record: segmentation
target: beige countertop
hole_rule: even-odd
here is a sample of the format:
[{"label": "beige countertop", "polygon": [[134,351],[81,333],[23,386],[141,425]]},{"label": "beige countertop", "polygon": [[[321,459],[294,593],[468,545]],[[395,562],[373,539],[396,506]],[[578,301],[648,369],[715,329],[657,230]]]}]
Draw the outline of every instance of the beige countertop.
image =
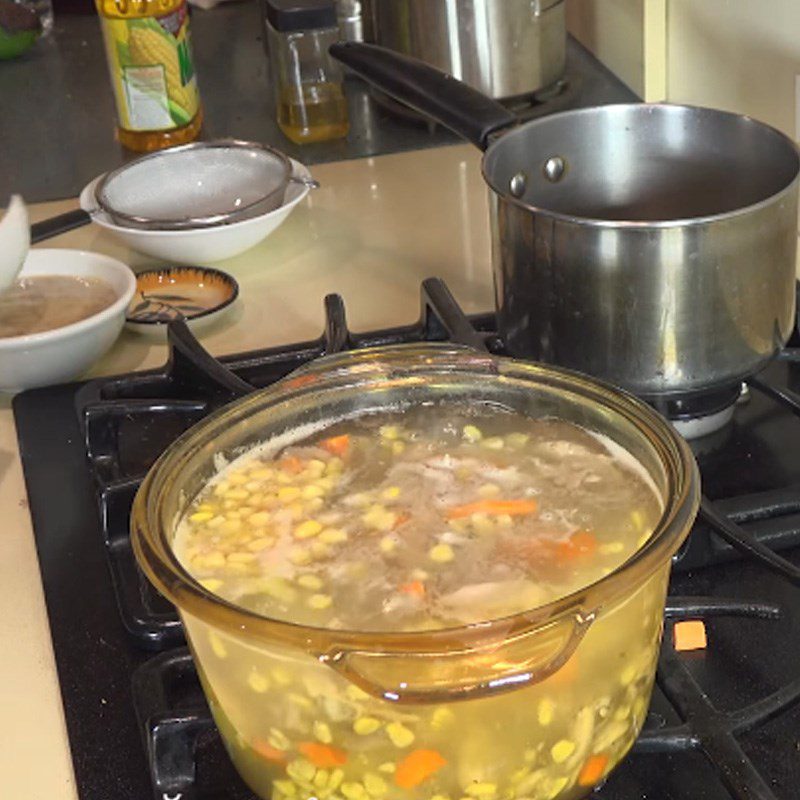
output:
[{"label": "beige countertop", "polygon": [[[344,297],[351,329],[359,331],[410,323],[419,316],[419,281],[432,275],[443,278],[468,313],[492,308],[488,208],[479,168],[480,153],[470,146],[460,146],[316,166],[312,172],[323,186],[308,197],[270,238],[249,252],[219,265],[239,281],[241,294],[234,307],[199,335],[202,342],[215,356],[319,337],[323,324],[323,296],[336,291]],[[5,733],[0,751],[0,796],[19,800],[72,799],[76,794],[45,607],[10,403],[8,398],[0,400],[0,511],[4,523],[0,538],[0,640],[4,651],[0,661],[0,727]],[[127,372],[161,365],[167,356],[164,343],[126,330],[92,374]],[[91,225],[48,242],[44,246],[79,248],[111,254],[136,268],[155,263],[116,244],[108,234]],[[33,222],[76,207],[74,199],[32,207]]]}]

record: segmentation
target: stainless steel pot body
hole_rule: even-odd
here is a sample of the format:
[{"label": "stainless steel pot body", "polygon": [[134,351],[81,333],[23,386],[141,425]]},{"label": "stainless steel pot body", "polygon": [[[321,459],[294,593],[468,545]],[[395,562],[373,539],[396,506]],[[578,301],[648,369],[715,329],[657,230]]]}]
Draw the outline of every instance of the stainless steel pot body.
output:
[{"label": "stainless steel pot body", "polygon": [[[499,328],[511,353],[595,374],[645,397],[685,394],[734,383],[759,370],[789,338],[794,321],[799,161],[794,145],[779,132],[745,117],[707,109],[667,106],[625,105],[569,112],[521,127],[495,142],[486,153],[483,169],[491,191],[493,263]],[[508,190],[513,180],[518,199]]]},{"label": "stainless steel pot body", "polygon": [[491,97],[506,98],[532,93],[556,82],[564,74],[566,39],[565,0],[372,0],[376,42],[397,52],[415,57],[452,75]]},{"label": "stainless steel pot body", "polygon": [[567,111],[520,125],[507,108],[426,65],[373,46],[336,45],[335,56],[387,93],[428,114],[486,151],[481,168],[491,197],[493,260],[499,331],[512,355],[553,363],[597,376],[647,398],[674,398],[731,386],[761,368],[789,338],[794,318],[800,160],[795,143],[778,131],[751,118],[712,109],[670,105],[625,104]]}]

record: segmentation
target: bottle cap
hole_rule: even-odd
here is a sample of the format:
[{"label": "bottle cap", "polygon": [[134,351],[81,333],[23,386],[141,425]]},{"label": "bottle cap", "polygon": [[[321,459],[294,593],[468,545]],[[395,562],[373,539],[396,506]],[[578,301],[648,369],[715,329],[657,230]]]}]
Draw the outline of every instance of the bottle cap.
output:
[{"label": "bottle cap", "polygon": [[337,26],[337,19],[336,6],[334,0],[264,0],[267,19],[272,27],[277,31],[288,32],[326,28],[332,28]]}]

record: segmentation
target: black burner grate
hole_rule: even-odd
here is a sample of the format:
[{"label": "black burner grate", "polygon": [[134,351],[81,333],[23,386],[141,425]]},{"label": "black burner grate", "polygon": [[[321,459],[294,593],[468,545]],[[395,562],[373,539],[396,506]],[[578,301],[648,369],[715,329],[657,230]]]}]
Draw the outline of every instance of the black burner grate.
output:
[{"label": "black burner grate", "polygon": [[[152,589],[135,565],[128,533],[129,510],[137,487],[153,461],[177,436],[213,410],[250,391],[267,386],[316,357],[350,348],[440,340],[502,354],[492,314],[466,318],[442,281],[423,282],[420,320],[411,326],[363,334],[349,331],[341,298],[333,294],[325,299],[326,325],[318,340],[215,360],[180,322],[169,327],[170,359],[162,370],[88,382],[74,395],[91,473],[95,482],[106,555],[123,624],[141,649],[164,651],[141,664],[133,671],[134,704],[157,798],[248,800],[252,797],[233,771],[211,720],[174,609]],[[784,602],[745,602],[715,597],[728,576],[737,592],[737,574],[746,575],[745,585],[762,587],[767,575],[780,576],[791,611],[797,613],[800,570],[789,557],[775,554],[800,546],[800,466],[773,456],[788,446],[784,417],[800,414],[800,374],[793,371],[800,360],[800,350],[785,350],[770,376],[750,380],[751,399],[727,428],[696,444],[706,492],[697,526],[674,561],[676,581],[714,589],[714,596],[690,599],[672,595],[667,606],[667,627],[650,718],[625,769],[616,771],[598,797],[616,800],[654,796],[650,760],[657,753],[661,771],[675,778],[655,784],[664,800],[777,800],[777,796],[740,743],[749,732],[766,728],[775,717],[786,718],[800,698],[798,669],[784,670],[772,693],[732,711],[721,711],[693,672],[692,660],[671,648],[671,625],[683,619],[761,619],[781,637],[786,666],[798,663],[792,614],[779,616]],[[720,785],[696,793],[692,786],[703,769]],[[781,799],[796,796],[796,784]],[[15,402],[19,422],[26,420]],[[730,463],[733,451],[742,463]],[[782,782],[791,782],[789,767]],[[748,425],[738,425],[740,413]]]}]

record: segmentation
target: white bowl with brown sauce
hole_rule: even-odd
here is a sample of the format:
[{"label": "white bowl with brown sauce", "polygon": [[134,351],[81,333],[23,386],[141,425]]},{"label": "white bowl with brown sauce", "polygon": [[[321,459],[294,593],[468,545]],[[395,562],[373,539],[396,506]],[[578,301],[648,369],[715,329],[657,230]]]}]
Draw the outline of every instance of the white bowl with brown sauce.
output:
[{"label": "white bowl with brown sauce", "polygon": [[11,392],[67,381],[83,373],[110,348],[120,333],[125,320],[125,311],[135,291],[135,276],[128,266],[115,259],[92,252],[66,249],[37,249],[29,252],[16,283],[6,292],[0,295],[0,391]]}]

